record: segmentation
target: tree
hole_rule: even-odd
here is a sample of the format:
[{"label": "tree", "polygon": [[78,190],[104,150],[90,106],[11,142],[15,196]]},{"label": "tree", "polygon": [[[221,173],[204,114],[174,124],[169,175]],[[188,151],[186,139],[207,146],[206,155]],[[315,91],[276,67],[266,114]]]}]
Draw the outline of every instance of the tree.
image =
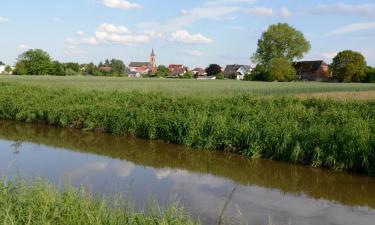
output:
[{"label": "tree", "polygon": [[155,76],[159,78],[164,77],[166,77],[170,75],[171,73],[171,71],[167,67],[163,65],[159,65],[155,74]]},{"label": "tree", "polygon": [[47,74],[58,76],[64,76],[66,75],[65,70],[63,64],[57,61],[53,61],[52,63],[50,72]]},{"label": "tree", "polygon": [[224,74],[221,72],[216,74],[216,79],[219,80],[224,80],[225,78]]},{"label": "tree", "polygon": [[194,74],[190,71],[188,71],[179,78],[184,79],[193,79],[194,78]]},{"label": "tree", "polygon": [[297,78],[296,72],[291,62],[283,57],[277,57],[279,58],[274,58],[269,62],[268,73],[266,72],[267,75],[266,80],[269,81],[277,81],[284,82],[296,80]]},{"label": "tree", "polygon": [[358,82],[363,81],[366,76],[366,62],[364,57],[361,53],[349,50],[344,50],[346,51],[339,52],[333,60],[331,65],[333,76],[333,78],[339,81],[346,82]]},{"label": "tree", "polygon": [[21,75],[48,75],[51,70],[51,68],[52,64],[51,59],[48,53],[40,49],[37,49],[33,50],[29,50],[21,54],[18,58],[16,66],[16,74]]},{"label": "tree", "polygon": [[261,39],[258,40],[258,48],[256,52],[253,57],[253,61],[261,64],[266,65],[273,59],[282,57],[292,62],[293,60],[302,58],[304,54],[308,52],[311,48],[309,41],[307,41],[302,33],[286,23],[278,23],[269,27],[267,31],[263,33]]},{"label": "tree", "polygon": [[266,67],[260,64],[258,64],[252,71],[252,72],[246,75],[244,79],[248,81],[269,81],[270,79],[270,74]]},{"label": "tree", "polygon": [[206,68],[206,72],[208,76],[215,76],[221,73],[222,71],[222,69],[220,65],[216,64],[210,64],[208,68]]},{"label": "tree", "polygon": [[8,74],[12,74],[12,70],[11,66],[8,65],[6,66],[4,71]]},{"label": "tree", "polygon": [[[112,59],[110,62],[109,66],[112,68],[111,73],[112,75],[117,76],[124,76],[125,74],[125,67],[126,67],[123,61],[118,59]],[[108,59],[106,62],[107,63]]]},{"label": "tree", "polygon": [[77,63],[70,62],[62,64],[64,65],[65,74],[68,75],[76,75],[80,74],[80,65]]},{"label": "tree", "polygon": [[375,67],[368,66],[366,70],[366,77],[365,81],[371,83],[375,83]]}]

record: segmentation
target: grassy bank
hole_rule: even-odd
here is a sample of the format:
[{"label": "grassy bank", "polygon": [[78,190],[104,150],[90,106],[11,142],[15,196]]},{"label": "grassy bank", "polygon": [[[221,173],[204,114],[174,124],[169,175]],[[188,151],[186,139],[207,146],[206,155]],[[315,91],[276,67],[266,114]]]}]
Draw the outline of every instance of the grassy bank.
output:
[{"label": "grassy bank", "polygon": [[19,225],[23,224],[34,225],[46,224],[53,225],[84,225],[88,224],[93,225],[117,225],[121,224],[126,225],[197,225],[201,223],[188,217],[184,209],[172,204],[172,205],[166,209],[155,206],[146,211],[147,213],[134,211],[124,199],[118,198],[114,199],[96,198],[82,189],[77,189],[70,187],[63,191],[59,190],[54,186],[48,182],[39,180],[29,184],[22,180],[15,181],[5,180],[0,180],[0,224]]},{"label": "grassy bank", "polygon": [[11,83],[0,83],[0,118],[30,122],[42,122],[63,127],[72,127],[87,130],[99,129],[106,132],[118,134],[131,134],[135,136],[153,139],[161,139],[185,145],[208,149],[218,149],[232,151],[246,156],[266,158],[345,170],[357,171],[369,174],[375,174],[375,102],[338,101],[323,99],[299,99],[288,97],[257,97],[247,94],[216,97],[209,97],[173,95],[164,92],[106,91],[37,87]]}]

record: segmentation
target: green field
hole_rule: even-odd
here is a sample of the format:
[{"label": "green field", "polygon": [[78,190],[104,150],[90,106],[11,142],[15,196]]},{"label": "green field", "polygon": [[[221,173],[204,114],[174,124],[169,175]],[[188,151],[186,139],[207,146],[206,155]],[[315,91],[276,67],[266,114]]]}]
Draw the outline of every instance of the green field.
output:
[{"label": "green field", "polygon": [[121,91],[131,91],[135,90],[145,92],[164,92],[173,95],[196,95],[202,97],[222,97],[243,94],[275,95],[282,94],[316,93],[325,92],[343,92],[366,91],[375,91],[375,84],[371,84],[339,83],[335,84],[331,83],[318,83],[312,82],[308,83],[296,82],[287,83],[267,82],[249,82],[229,80],[221,81],[210,80],[206,81],[202,80],[155,79],[133,79],[110,77],[74,76],[70,77],[35,76],[0,76],[0,82],[7,82],[31,85],[35,86],[59,88],[77,88],[81,90],[89,90],[93,89],[98,90],[112,91],[116,90]]},{"label": "green field", "polygon": [[[67,127],[88,130],[95,130],[122,135],[130,135],[151,139],[158,139],[202,149],[213,149],[229,151],[249,157],[260,157],[315,166],[354,171],[375,175],[375,100],[361,101],[353,99],[346,101],[327,99],[298,98],[283,94],[294,93],[334,91],[359,91],[372,90],[375,86],[368,84],[277,83],[258,83],[230,81],[204,81],[154,80],[134,80],[115,78],[99,78],[77,77],[58,78],[50,77],[4,77],[0,82],[0,118],[28,122],[41,122],[61,127]],[[257,95],[273,94],[266,98]]]}]

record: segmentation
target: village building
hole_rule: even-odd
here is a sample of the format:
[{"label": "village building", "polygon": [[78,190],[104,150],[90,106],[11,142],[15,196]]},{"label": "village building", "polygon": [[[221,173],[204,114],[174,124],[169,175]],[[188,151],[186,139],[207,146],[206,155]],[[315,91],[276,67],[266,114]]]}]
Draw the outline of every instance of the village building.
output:
[{"label": "village building", "polygon": [[188,67],[185,66],[181,64],[170,64],[168,68],[169,69],[171,73],[170,77],[175,78],[182,76],[187,72],[188,72]]},{"label": "village building", "polygon": [[154,50],[153,48],[150,57],[150,61],[148,62],[132,62],[129,64],[128,71],[127,70],[129,77],[140,77],[147,74],[156,72],[157,68],[157,64],[156,55]]},{"label": "village building", "polygon": [[204,68],[200,68],[198,67],[194,69],[193,68],[192,73],[196,76],[206,76],[207,74]]},{"label": "village building", "polygon": [[331,80],[331,75],[329,71],[329,65],[322,60],[319,60],[315,61],[303,61],[295,62],[293,65],[295,69],[300,80],[305,81],[321,81],[326,82]]},{"label": "village building", "polygon": [[251,66],[247,65],[241,65],[236,64],[232,65],[227,65],[225,69],[224,70],[224,77],[228,79],[232,79],[243,80],[246,74],[250,73],[252,69]]}]

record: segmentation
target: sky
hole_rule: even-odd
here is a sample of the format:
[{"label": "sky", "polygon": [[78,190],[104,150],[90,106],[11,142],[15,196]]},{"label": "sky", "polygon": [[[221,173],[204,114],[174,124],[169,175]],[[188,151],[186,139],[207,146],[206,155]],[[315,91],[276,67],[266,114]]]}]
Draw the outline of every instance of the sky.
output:
[{"label": "sky", "polygon": [[82,63],[91,62],[97,63],[108,58],[118,58],[128,64],[132,61],[148,61],[153,47],[157,55],[158,64],[184,64],[191,67],[203,67],[211,63],[217,63],[223,66],[227,64],[251,64],[250,58],[257,49],[257,41],[268,26],[280,22],[286,22],[304,33],[305,37],[311,42],[312,48],[303,59],[310,60],[322,59],[329,63],[337,52],[348,49],[359,51],[365,56],[369,65],[375,66],[375,0],[313,0],[203,0],[32,0],[0,0],[0,61],[13,65],[19,54],[30,48],[40,48],[48,52],[52,58],[65,62],[73,61]]}]

